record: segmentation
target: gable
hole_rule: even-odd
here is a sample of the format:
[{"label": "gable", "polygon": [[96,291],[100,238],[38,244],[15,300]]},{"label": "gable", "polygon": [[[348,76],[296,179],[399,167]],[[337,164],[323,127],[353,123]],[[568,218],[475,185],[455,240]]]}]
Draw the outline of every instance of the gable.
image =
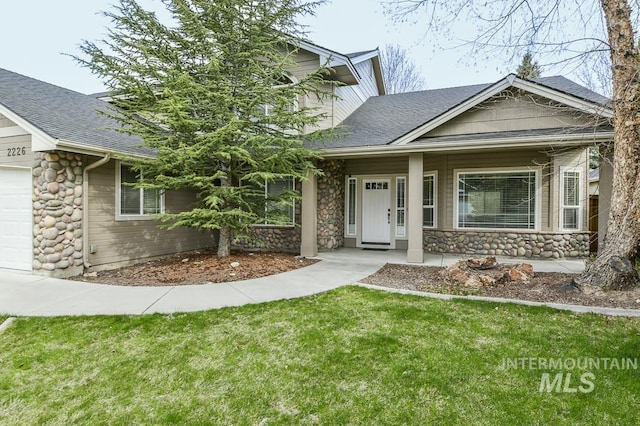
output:
[{"label": "gable", "polygon": [[606,119],[577,109],[546,98],[517,89],[511,88],[503,91],[446,122],[427,132],[421,137],[425,138],[490,133],[511,132],[550,129],[577,129],[593,128],[607,123]]},{"label": "gable", "polygon": [[4,137],[8,137],[29,134],[7,117],[1,114],[0,115],[0,138]]}]

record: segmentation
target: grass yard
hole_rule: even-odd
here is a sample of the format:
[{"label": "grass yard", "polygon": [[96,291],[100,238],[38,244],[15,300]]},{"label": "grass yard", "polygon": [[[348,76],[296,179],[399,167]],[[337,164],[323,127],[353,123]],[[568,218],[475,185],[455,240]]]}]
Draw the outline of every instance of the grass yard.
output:
[{"label": "grass yard", "polygon": [[[380,292],[356,287],[346,287],[328,293],[302,299],[189,314],[117,317],[22,318],[0,335],[0,424],[13,425],[97,424],[126,425],[170,424],[195,425],[352,424],[356,425],[477,424],[635,425],[640,417],[640,369],[590,368],[561,369],[503,368],[506,358],[565,359],[634,359],[640,356],[640,320],[574,314],[543,308],[462,301],[453,302]],[[539,393],[542,375],[563,373],[563,386]]]}]

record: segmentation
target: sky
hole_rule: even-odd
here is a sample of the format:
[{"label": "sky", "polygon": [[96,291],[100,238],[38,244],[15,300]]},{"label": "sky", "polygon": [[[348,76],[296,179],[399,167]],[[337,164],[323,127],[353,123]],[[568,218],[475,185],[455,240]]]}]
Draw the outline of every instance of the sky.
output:
[{"label": "sky", "polygon": [[[79,65],[69,55],[81,54],[78,47],[82,40],[96,41],[104,37],[109,21],[98,12],[110,9],[115,0],[21,0],[3,3],[0,19],[0,67],[44,81],[87,94],[103,91],[104,87],[98,78]],[[308,37],[312,42],[332,50],[344,53],[371,49],[389,44],[396,44],[406,49],[409,56],[424,77],[428,89],[497,81],[517,68],[518,63],[506,64],[499,58],[469,58],[468,51],[463,48],[447,48],[435,47],[425,36],[424,28],[418,24],[396,24],[385,14],[380,0],[334,0],[318,8],[314,17],[305,18],[303,22],[308,26]],[[160,0],[139,0],[145,8],[159,8]]]}]

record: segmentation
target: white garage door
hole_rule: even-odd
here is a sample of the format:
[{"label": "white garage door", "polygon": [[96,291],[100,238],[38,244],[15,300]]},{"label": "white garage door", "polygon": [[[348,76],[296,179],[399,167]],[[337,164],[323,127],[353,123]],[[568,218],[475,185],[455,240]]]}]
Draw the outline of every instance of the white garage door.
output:
[{"label": "white garage door", "polygon": [[30,170],[0,168],[0,268],[7,268],[31,271],[32,265],[32,195],[31,174]]}]

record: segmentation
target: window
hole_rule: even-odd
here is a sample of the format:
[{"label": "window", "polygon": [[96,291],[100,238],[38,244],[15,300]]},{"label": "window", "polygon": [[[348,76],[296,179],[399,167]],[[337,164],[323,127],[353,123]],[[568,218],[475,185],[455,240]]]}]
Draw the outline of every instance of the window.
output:
[{"label": "window", "polygon": [[423,227],[432,228],[436,227],[436,212],[435,208],[436,198],[436,176],[434,172],[433,174],[426,174],[423,179]]},{"label": "window", "polygon": [[163,197],[160,189],[147,189],[135,188],[131,185],[138,181],[138,174],[127,165],[119,164],[118,170],[119,182],[118,210],[119,216],[133,216],[144,217],[152,214],[163,213],[164,209]]},{"label": "window", "polygon": [[295,220],[295,210],[294,199],[287,203],[283,203],[279,198],[284,192],[293,191],[294,187],[294,182],[293,178],[285,178],[265,182],[264,193],[265,205],[265,217],[264,224],[273,225],[282,225],[284,221],[288,225],[292,225]]},{"label": "window", "polygon": [[511,172],[489,172],[457,173],[457,228],[496,229],[536,229],[536,203],[537,171],[513,171]]},{"label": "window", "polygon": [[350,236],[356,236],[356,215],[357,179],[355,178],[348,178],[347,185],[347,191],[346,198],[347,196],[346,209],[346,217],[347,221],[346,234]]},{"label": "window", "polygon": [[564,170],[562,174],[562,217],[561,217],[563,229],[572,230],[577,230],[581,228],[580,211],[580,172],[575,170]]},{"label": "window", "polygon": [[396,180],[396,237],[405,237],[406,221],[406,177],[397,177]]}]

